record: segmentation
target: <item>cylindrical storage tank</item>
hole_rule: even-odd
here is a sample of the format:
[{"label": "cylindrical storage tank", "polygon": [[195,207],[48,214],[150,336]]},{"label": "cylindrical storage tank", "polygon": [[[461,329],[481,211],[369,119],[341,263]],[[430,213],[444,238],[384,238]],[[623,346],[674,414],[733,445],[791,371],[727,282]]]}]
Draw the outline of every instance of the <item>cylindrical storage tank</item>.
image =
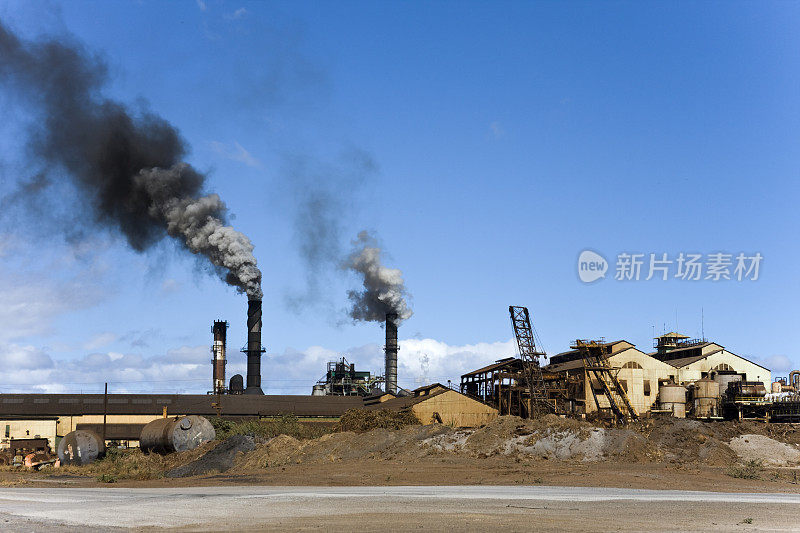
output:
[{"label": "cylindrical storage tank", "polygon": [[715,375],[714,380],[719,383],[720,387],[720,391],[721,395],[725,395],[727,390],[730,383],[736,381],[741,381],[741,375],[734,373],[719,373]]},{"label": "cylindrical storage tank", "polygon": [[708,378],[704,378],[695,382],[694,409],[695,416],[699,418],[706,418],[718,415],[717,410],[720,386],[718,382]]},{"label": "cylindrical storage tank", "polygon": [[324,396],[325,394],[325,385],[317,384],[312,387],[312,396]]},{"label": "cylindrical storage tank", "polygon": [[781,393],[782,391],[782,383],[778,381],[774,381],[771,385],[771,392],[774,393]]},{"label": "cylindrical storage tank", "polygon": [[766,388],[762,382],[758,381],[740,381],[734,386],[736,396],[748,397],[752,398],[763,397],[766,395]]},{"label": "cylindrical storage tank", "polygon": [[194,415],[181,417],[157,419],[147,424],[142,430],[140,437],[140,447],[143,452],[148,453],[152,452],[164,454],[191,450],[216,437],[215,431],[211,423],[205,417]]},{"label": "cylindrical storage tank", "polygon": [[680,418],[685,418],[686,398],[686,387],[675,384],[668,384],[660,386],[659,393],[659,401],[661,409],[672,411],[673,416]]},{"label": "cylindrical storage tank", "polygon": [[86,465],[96,460],[104,455],[105,451],[105,446],[102,437],[91,431],[85,430],[77,430],[69,433],[60,440],[57,451],[57,454],[62,465]]},{"label": "cylindrical storage tank", "polygon": [[229,393],[234,395],[239,394],[243,394],[244,388],[244,377],[240,374],[236,374],[231,377],[229,387]]}]

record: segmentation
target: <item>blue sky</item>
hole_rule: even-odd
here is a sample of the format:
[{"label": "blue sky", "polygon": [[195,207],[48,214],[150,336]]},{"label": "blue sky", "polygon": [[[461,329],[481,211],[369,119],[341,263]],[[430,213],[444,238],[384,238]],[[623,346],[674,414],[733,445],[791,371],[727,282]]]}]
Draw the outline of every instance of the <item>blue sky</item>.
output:
[{"label": "blue sky", "polygon": [[[191,148],[188,161],[209,174],[209,188],[226,200],[237,228],[251,237],[264,278],[265,391],[307,394],[329,358],[344,353],[360,367],[381,371],[383,331],[376,325],[346,322],[346,291],[359,282],[333,267],[322,270],[315,297],[298,308],[286,302],[305,292],[307,271],[299,255],[294,221],[300,204],[315,190],[337,198],[342,249],[362,228],[377,232],[388,255],[387,264],[403,270],[415,315],[401,327],[400,385],[457,378],[464,371],[513,353],[507,305],[528,305],[548,354],[564,351],[575,337],[625,338],[649,352],[653,332],[675,329],[699,337],[703,310],[705,335],[734,352],[766,363],[778,374],[800,366],[791,338],[799,320],[796,245],[800,123],[800,7],[794,3],[482,2],[206,2],[0,2],[0,19],[22,36],[68,35],[105,59],[113,75],[106,96],[159,113],[179,129]],[[166,241],[147,256],[131,252],[117,236],[103,231],[66,242],[54,228],[39,228],[30,214],[14,211],[0,219],[0,289],[6,333],[0,336],[0,361],[15,369],[0,390],[97,391],[107,379],[115,389],[204,392],[210,384],[210,325],[217,318],[229,320],[229,373],[243,371],[246,299],[201,269],[195,260]],[[758,281],[614,281],[614,262],[620,253],[761,253],[764,258]],[[0,179],[6,191],[26,177],[25,108],[0,94]],[[594,249],[610,261],[607,279],[584,285],[575,272],[579,252]]]}]

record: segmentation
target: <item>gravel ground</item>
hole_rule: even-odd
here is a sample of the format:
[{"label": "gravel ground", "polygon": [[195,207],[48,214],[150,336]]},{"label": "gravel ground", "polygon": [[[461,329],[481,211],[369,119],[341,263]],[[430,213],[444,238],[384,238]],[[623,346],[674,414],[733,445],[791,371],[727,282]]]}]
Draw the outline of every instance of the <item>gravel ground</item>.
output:
[{"label": "gravel ground", "polygon": [[528,532],[532,527],[544,531],[593,531],[604,530],[637,531],[709,531],[796,531],[800,526],[796,511],[800,502],[799,494],[753,493],[731,493],[536,486],[364,487],[286,487],[240,486],[236,487],[196,487],[160,489],[1,489],[0,494],[4,531],[44,530],[61,532],[107,530],[116,527],[132,529],[176,528],[186,530],[261,530],[290,531],[338,528],[360,524],[368,529],[412,528],[435,531],[503,529]]}]

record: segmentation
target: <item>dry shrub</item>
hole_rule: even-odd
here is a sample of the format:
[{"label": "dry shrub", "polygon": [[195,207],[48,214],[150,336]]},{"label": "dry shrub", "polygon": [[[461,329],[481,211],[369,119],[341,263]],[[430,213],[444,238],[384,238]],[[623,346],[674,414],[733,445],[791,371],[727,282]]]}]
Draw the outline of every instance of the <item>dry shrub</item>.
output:
[{"label": "dry shrub", "polygon": [[268,420],[246,420],[237,422],[220,418],[216,418],[211,420],[216,432],[216,440],[224,440],[234,435],[250,435],[257,438],[269,439],[281,435],[288,435],[297,439],[314,439],[331,432],[332,427],[320,424],[300,422],[295,415],[282,415],[277,418]]},{"label": "dry shrub", "polygon": [[217,440],[204,444],[194,450],[164,455],[155,453],[145,454],[139,448],[127,449],[110,448],[104,457],[88,465],[81,466],[67,465],[55,470],[52,475],[72,475],[91,476],[99,481],[107,483],[113,483],[120,480],[146,480],[162,478],[166,471],[190,462],[196,459],[217,445]]},{"label": "dry shrub", "polygon": [[741,479],[760,479],[765,469],[761,461],[757,459],[752,459],[740,465],[735,465],[727,469],[725,472],[728,476]]},{"label": "dry shrub", "polygon": [[387,409],[374,410],[358,409],[350,409],[342,415],[336,429],[340,431],[364,432],[376,429],[399,429],[411,425],[417,425],[422,424],[411,410],[395,411]]}]

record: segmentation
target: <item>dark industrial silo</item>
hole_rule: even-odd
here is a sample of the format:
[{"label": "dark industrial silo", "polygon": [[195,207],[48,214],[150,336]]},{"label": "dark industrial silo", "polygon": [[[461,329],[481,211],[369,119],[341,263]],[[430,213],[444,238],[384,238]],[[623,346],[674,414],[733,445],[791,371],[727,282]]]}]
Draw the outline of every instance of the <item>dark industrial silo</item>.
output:
[{"label": "dark industrial silo", "polygon": [[238,395],[244,393],[244,377],[240,374],[236,374],[231,377],[230,381],[229,390],[229,394]]}]

